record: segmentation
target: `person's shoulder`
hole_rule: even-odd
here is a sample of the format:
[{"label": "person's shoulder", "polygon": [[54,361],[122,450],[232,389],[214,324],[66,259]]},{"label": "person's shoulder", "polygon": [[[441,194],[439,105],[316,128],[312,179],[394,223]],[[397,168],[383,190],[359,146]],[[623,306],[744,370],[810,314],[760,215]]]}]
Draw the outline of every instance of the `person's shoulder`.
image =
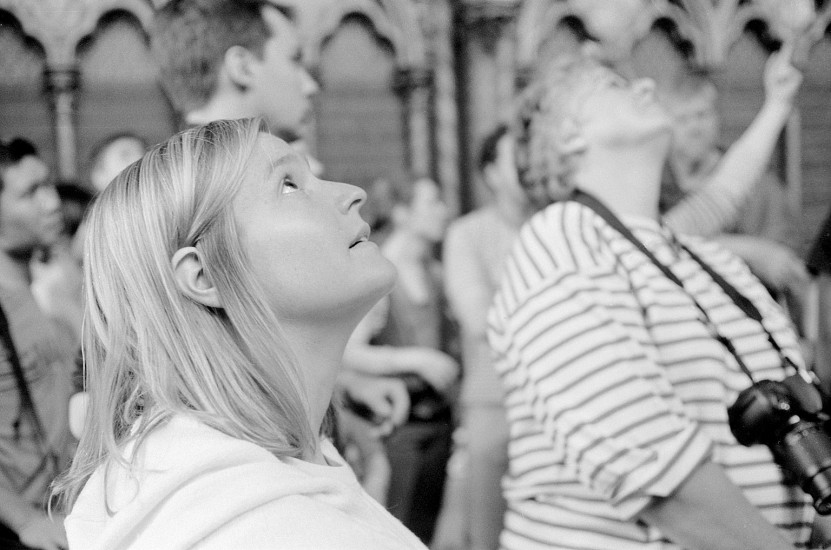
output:
[{"label": "person's shoulder", "polygon": [[484,227],[485,228],[495,221],[495,214],[492,208],[487,207],[483,207],[471,211],[456,218],[448,226],[447,233],[448,237],[457,236],[463,236],[467,237],[479,235]]},{"label": "person's shoulder", "polygon": [[[123,455],[129,466],[111,461],[110,465],[99,467],[78,498],[67,525],[73,533],[85,536],[81,531],[95,528],[95,548],[127,547],[126,541],[131,540],[140,548],[190,548],[195,541],[209,540],[216,533],[259,511],[293,510],[303,503],[319,503],[318,508],[342,496],[351,494],[357,482],[333,449],[326,443],[323,452],[333,467],[310,465],[294,458],[277,458],[264,448],[224,433],[188,415],[176,415],[152,430],[136,449],[127,446]],[[264,522],[253,525],[259,532],[270,532]],[[336,470],[344,472],[339,474],[329,473]]]},{"label": "person's shoulder", "polygon": [[590,276],[599,271],[608,270],[613,261],[602,254],[587,251],[599,250],[602,246],[599,240],[598,223],[603,221],[589,208],[574,201],[554,202],[530,218],[523,226],[505,265],[502,283],[493,302],[491,324],[496,317],[508,318],[518,309],[523,307],[542,289],[551,287],[567,276]]},{"label": "person's shoulder", "polygon": [[575,250],[597,247],[598,230],[604,222],[593,210],[584,205],[574,201],[559,201],[551,204],[533,215],[521,228],[519,236],[520,246],[515,247],[515,250],[523,250],[528,253],[533,250],[544,251],[559,265],[564,268],[578,259],[574,254]]}]

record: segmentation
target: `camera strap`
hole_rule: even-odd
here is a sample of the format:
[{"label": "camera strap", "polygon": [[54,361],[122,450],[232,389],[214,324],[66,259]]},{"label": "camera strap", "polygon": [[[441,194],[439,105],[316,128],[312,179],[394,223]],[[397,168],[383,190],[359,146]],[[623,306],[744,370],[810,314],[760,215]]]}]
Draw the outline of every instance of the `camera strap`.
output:
[{"label": "camera strap", "polygon": [[[579,189],[574,191],[570,199],[591,209],[628,240],[654,264],[663,274],[685,292],[702,315],[714,338],[718,341],[733,355],[742,371],[755,383],[755,379],[735,348],[731,340],[719,332],[707,312],[686,289],[682,281],[664,264],[657,259],[654,255],[622,222],[608,207],[595,197]],[[770,344],[779,355],[784,365],[789,365],[798,371],[800,370],[784,352],[771,334],[764,325],[761,313],[751,300],[742,294],[696,254],[684,244],[676,241],[679,246],[694,260],[744,313],[748,317],[757,322],[765,333]]]}]

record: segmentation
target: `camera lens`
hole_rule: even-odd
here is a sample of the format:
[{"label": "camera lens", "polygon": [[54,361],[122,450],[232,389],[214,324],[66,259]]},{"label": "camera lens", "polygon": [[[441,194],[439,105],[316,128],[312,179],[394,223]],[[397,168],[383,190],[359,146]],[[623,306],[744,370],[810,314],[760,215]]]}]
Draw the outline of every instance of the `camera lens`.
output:
[{"label": "camera lens", "polygon": [[822,515],[828,515],[831,511],[831,439],[820,424],[799,420],[773,449],[778,463],[787,471],[793,474],[801,488],[813,498],[815,509]]}]

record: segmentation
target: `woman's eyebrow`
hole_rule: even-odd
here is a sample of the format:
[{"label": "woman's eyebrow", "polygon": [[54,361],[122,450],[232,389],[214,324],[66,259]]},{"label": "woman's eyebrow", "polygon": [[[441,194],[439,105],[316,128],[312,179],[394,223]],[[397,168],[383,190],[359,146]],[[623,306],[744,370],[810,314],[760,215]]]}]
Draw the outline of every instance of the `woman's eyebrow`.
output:
[{"label": "woman's eyebrow", "polygon": [[270,162],[268,175],[270,176],[276,171],[283,166],[291,163],[296,161],[298,157],[296,153],[287,153],[275,159]]}]

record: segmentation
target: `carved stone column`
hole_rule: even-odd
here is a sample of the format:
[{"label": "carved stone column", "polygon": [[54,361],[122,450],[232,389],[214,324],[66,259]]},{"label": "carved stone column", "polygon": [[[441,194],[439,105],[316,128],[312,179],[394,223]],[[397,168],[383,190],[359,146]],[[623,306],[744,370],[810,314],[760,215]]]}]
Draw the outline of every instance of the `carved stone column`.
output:
[{"label": "carved stone column", "polygon": [[[476,174],[476,156],[480,142],[487,133],[508,116],[513,96],[516,76],[515,49],[515,19],[518,4],[509,0],[496,0],[484,1],[468,0],[461,5],[461,36],[464,58],[464,67],[460,85],[464,87],[462,94],[462,107],[466,122],[462,139],[465,168],[464,173],[472,176]],[[485,190],[478,186],[478,177],[469,177],[462,198],[463,210],[473,209],[486,201]]]},{"label": "carved stone column", "polygon": [[394,77],[394,88],[401,97],[404,108],[404,115],[406,163],[411,172],[415,174],[428,176],[432,174],[430,158],[430,126],[432,74],[429,70],[422,68],[409,68],[399,70]]},{"label": "carved stone column", "polygon": [[76,136],[76,95],[80,81],[80,74],[78,68],[73,66],[49,66],[45,71],[44,76],[45,90],[49,98],[53,116],[53,128],[57,157],[58,176],[62,178],[76,178],[78,174],[77,143]]},{"label": "carved stone column", "polygon": [[461,192],[456,75],[456,66],[453,45],[453,17],[449,0],[434,0],[429,6],[430,20],[427,32],[428,38],[427,43],[431,45],[430,58],[434,73],[433,87],[434,91],[433,108],[434,118],[433,155],[434,173],[444,192],[444,199],[452,216],[459,215],[461,208]]}]

